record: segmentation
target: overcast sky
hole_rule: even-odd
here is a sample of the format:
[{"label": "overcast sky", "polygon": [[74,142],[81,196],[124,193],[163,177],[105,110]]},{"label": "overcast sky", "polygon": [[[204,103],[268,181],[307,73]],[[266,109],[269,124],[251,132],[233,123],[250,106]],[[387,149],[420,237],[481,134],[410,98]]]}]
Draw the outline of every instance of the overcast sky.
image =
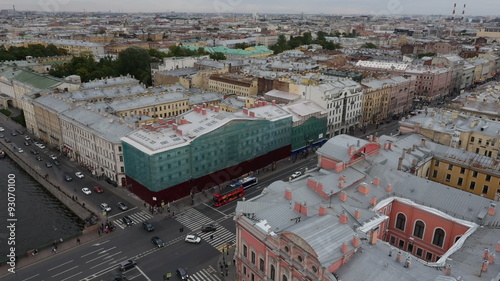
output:
[{"label": "overcast sky", "polygon": [[331,0],[225,0],[107,0],[1,0],[0,9],[12,9],[12,5],[16,5],[16,10],[65,11],[89,11],[136,12],[165,12],[169,11],[184,12],[196,12],[219,13],[235,12],[280,13],[298,13],[349,14],[414,14],[451,15],[455,2],[457,7],[455,13],[457,17],[461,17],[464,4],[467,4],[465,15],[475,16],[480,15],[500,15],[500,0],[470,0],[461,2],[453,0]]}]

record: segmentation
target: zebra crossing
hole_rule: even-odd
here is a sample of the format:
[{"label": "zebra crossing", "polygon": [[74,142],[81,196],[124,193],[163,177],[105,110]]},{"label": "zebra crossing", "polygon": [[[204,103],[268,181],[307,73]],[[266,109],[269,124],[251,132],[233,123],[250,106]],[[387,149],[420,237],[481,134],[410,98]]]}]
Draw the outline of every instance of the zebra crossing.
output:
[{"label": "zebra crossing", "polygon": [[[150,219],[154,217],[149,213],[145,211],[140,211],[142,212],[137,212],[132,214],[126,215],[132,219],[133,224],[138,224],[142,222]],[[120,217],[120,218],[113,221],[114,224],[123,229],[127,226],[122,222],[122,217]]]},{"label": "zebra crossing", "polygon": [[200,230],[203,225],[212,224],[216,224],[214,221],[197,210],[193,209],[189,209],[181,214],[176,216],[175,219],[193,232],[197,232],[197,236],[201,237],[204,242],[208,243],[214,247],[219,248],[224,245],[235,244],[236,240],[235,234],[234,234],[225,228],[219,225],[216,225],[216,231],[210,232],[201,232]]},{"label": "zebra crossing", "polygon": [[196,281],[222,281],[221,277],[217,274],[219,273],[211,267],[207,268],[209,269],[203,269],[193,274],[189,274],[189,280]]}]

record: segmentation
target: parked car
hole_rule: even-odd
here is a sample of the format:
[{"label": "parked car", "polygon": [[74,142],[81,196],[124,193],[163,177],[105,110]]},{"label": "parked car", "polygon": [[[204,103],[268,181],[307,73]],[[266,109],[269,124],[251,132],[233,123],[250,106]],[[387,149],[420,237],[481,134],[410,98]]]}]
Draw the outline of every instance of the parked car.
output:
[{"label": "parked car", "polygon": [[11,136],[17,136],[17,132],[13,131],[11,131]]},{"label": "parked car", "polygon": [[6,130],[2,127],[0,127],[0,132],[4,132],[2,131]]},{"label": "parked car", "polygon": [[184,268],[178,268],[176,271],[177,276],[182,280],[188,280],[189,277],[186,269]]},{"label": "parked car", "polygon": [[82,187],[82,192],[87,195],[90,195],[91,194],[91,190],[89,188],[85,187],[83,189]]},{"label": "parked car", "polygon": [[117,205],[119,209],[123,211],[128,210],[128,206],[126,204],[122,202],[118,202]]},{"label": "parked car", "polygon": [[57,160],[57,155],[56,157],[53,153],[52,155],[49,155],[49,159],[50,158],[53,160]]},{"label": "parked car", "polygon": [[128,226],[131,226],[133,222],[131,218],[127,216],[124,216],[122,219],[123,223]]},{"label": "parked car", "polygon": [[150,232],[154,230],[154,226],[149,222],[148,221],[144,221],[142,224],[143,228],[147,231]]},{"label": "parked car", "polygon": [[24,141],[24,145],[27,146],[31,145],[30,144],[30,142],[28,141]]},{"label": "parked car", "polygon": [[57,166],[61,165],[61,164],[58,160],[54,160],[54,164]]},{"label": "parked car", "polygon": [[38,161],[43,161],[43,158],[39,155],[37,155],[36,158]]},{"label": "parked car", "polygon": [[32,149],[31,152],[31,153],[35,155],[39,154],[39,153],[36,149]]},{"label": "parked car", "polygon": [[84,177],[83,173],[81,172],[76,172],[75,175],[76,177],[80,178],[80,179]]},{"label": "parked car", "polygon": [[31,139],[30,137],[26,135],[24,138],[27,142],[28,141]]},{"label": "parked car", "polygon": [[64,175],[64,177],[65,181],[69,182],[73,180],[72,179],[69,175]]},{"label": "parked car", "polygon": [[197,236],[193,235],[187,235],[185,239],[185,242],[196,244],[199,244],[201,242],[201,238]]},{"label": "parked car", "polygon": [[94,189],[95,192],[98,193],[103,193],[104,191],[101,187],[97,186],[95,186]]},{"label": "parked car", "polygon": [[4,138],[5,136],[5,135],[0,133],[0,138]]},{"label": "parked car", "polygon": [[163,247],[165,246],[165,242],[157,236],[153,236],[151,240],[153,244],[157,246],[158,248]]},{"label": "parked car", "polygon": [[111,211],[111,207],[108,207],[110,206],[106,203],[101,203],[100,206],[101,210],[104,211],[109,212]]},{"label": "parked car", "polygon": [[53,165],[49,162],[46,162],[45,165],[47,168],[51,168],[52,166]]},{"label": "parked car", "polygon": [[121,271],[125,271],[132,268],[136,266],[137,263],[133,260],[128,260],[121,262],[119,266],[119,268]]},{"label": "parked car", "polygon": [[6,143],[10,143],[12,141],[8,138],[4,138],[4,140]]},{"label": "parked car", "polygon": [[291,179],[295,179],[301,176],[303,174],[299,171],[294,172],[291,176]]},{"label": "parked car", "polygon": [[20,153],[24,152],[24,150],[22,148],[18,147],[17,146],[17,151]]},{"label": "parked car", "polygon": [[202,226],[201,231],[204,232],[209,232],[216,231],[216,226],[213,224],[210,224]]}]

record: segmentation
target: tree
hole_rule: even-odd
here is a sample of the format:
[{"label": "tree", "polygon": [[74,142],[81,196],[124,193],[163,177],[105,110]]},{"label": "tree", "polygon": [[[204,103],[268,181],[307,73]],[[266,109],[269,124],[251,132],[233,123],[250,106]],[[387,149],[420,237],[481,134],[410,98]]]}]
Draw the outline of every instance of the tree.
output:
[{"label": "tree", "polygon": [[247,43],[243,42],[244,43],[236,43],[234,47],[236,49],[242,49],[244,50],[249,47],[250,47],[254,46]]},{"label": "tree", "polygon": [[134,76],[134,77],[142,82],[147,85],[151,85],[151,78],[150,69],[151,57],[146,49],[141,48],[137,47],[130,47],[119,53],[117,61],[117,69],[120,74],[125,75],[129,74]]},{"label": "tree", "polygon": [[211,59],[219,61],[220,60],[225,60],[226,58],[226,56],[221,52],[215,52],[211,54],[210,53],[210,57]]},{"label": "tree", "polygon": [[362,44],[360,48],[376,49],[379,48],[376,45],[370,42],[367,42],[363,44],[363,46]]},{"label": "tree", "polygon": [[301,40],[303,45],[308,45],[312,43],[312,36],[310,32],[305,32],[304,34],[303,32],[302,40]]}]

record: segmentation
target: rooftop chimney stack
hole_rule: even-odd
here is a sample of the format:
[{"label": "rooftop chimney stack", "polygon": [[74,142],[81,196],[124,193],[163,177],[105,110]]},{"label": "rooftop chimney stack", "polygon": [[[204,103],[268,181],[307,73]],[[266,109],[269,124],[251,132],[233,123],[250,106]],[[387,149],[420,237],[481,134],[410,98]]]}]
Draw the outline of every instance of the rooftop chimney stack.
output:
[{"label": "rooftop chimney stack", "polygon": [[348,246],[347,241],[345,241],[342,243],[341,250],[343,254],[347,254],[348,250]]},{"label": "rooftop chimney stack", "polygon": [[487,261],[489,260],[484,260],[482,266],[481,271],[483,272],[487,272],[489,262]]},{"label": "rooftop chimney stack", "polygon": [[426,147],[426,142],[425,138],[422,138],[421,141],[421,145],[422,147]]},{"label": "rooftop chimney stack", "polygon": [[275,106],[276,106],[276,101],[274,100],[272,100],[272,105]]},{"label": "rooftop chimney stack", "polygon": [[352,242],[353,247],[359,247],[360,243],[360,240],[357,234],[354,234],[354,236]]},{"label": "rooftop chimney stack", "polygon": [[350,156],[354,155],[354,153],[356,149],[354,146],[349,146],[348,149],[348,155]]},{"label": "rooftop chimney stack", "polygon": [[390,184],[388,184],[386,188],[386,192],[391,192],[392,190],[392,185]]},{"label": "rooftop chimney stack", "polygon": [[489,255],[489,250],[486,248],[483,253],[483,259],[486,260],[488,259]]},{"label": "rooftop chimney stack", "polygon": [[495,203],[491,203],[489,208],[488,213],[490,216],[494,216],[496,212],[496,205]]},{"label": "rooftop chimney stack", "polygon": [[326,207],[322,205],[320,205],[319,208],[319,216],[323,216],[326,215],[327,211]]},{"label": "rooftop chimney stack", "polygon": [[377,198],[374,196],[373,196],[370,201],[370,203],[373,207],[374,206],[377,204]]},{"label": "rooftop chimney stack", "polygon": [[451,265],[447,264],[449,265],[446,265],[445,270],[444,272],[446,276],[450,276],[451,274]]},{"label": "rooftop chimney stack", "polygon": [[346,214],[344,213],[346,212],[343,212],[341,213],[339,218],[341,223],[343,224],[347,224],[348,220],[348,218]]},{"label": "rooftop chimney stack", "polygon": [[360,217],[360,210],[359,209],[355,209],[354,217],[357,219],[361,218]]},{"label": "rooftop chimney stack", "polygon": [[500,241],[498,241],[497,244],[496,248],[496,252],[500,252]]},{"label": "rooftop chimney stack", "polygon": [[362,182],[358,188],[358,191],[363,194],[365,195],[369,193],[369,189],[366,184],[366,183],[363,182],[363,184]]},{"label": "rooftop chimney stack", "polygon": [[400,157],[398,163],[398,165],[397,170],[401,171],[402,169],[403,163],[403,159],[404,158]]},{"label": "rooftop chimney stack", "polygon": [[494,262],[495,256],[497,255],[494,254],[492,254],[490,255],[488,260],[489,264],[493,264]]},{"label": "rooftop chimney stack", "polygon": [[292,195],[292,190],[290,188],[286,188],[285,191],[285,198],[288,200],[292,200],[293,196]]},{"label": "rooftop chimney stack", "polygon": [[396,257],[396,261],[398,262],[402,262],[402,254],[401,250],[399,251],[398,252]]},{"label": "rooftop chimney stack", "polygon": [[373,180],[373,184],[376,186],[379,186],[380,184],[380,179],[377,177],[376,176]]},{"label": "rooftop chimney stack", "polygon": [[339,196],[341,201],[344,202],[347,200],[347,194],[343,191],[342,191]]}]

